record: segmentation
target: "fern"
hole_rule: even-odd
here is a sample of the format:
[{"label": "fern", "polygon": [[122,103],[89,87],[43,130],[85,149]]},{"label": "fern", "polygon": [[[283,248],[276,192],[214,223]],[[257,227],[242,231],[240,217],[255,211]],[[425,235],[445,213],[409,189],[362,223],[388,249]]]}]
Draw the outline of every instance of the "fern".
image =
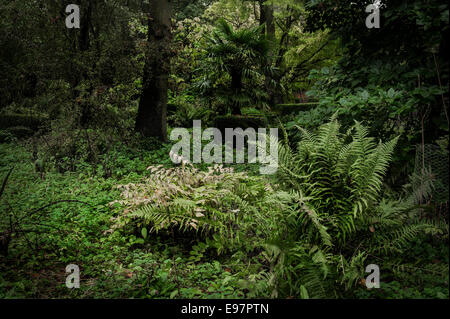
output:
[{"label": "fern", "polygon": [[117,186],[122,192],[122,199],[116,201],[125,207],[122,215],[117,218],[114,229],[121,228],[128,224],[140,226],[145,225],[151,233],[157,233],[177,230],[182,233],[189,233],[202,240],[210,239],[210,244],[219,251],[241,248],[249,251],[263,245],[264,241],[284,232],[284,227],[277,227],[284,216],[280,213],[290,208],[288,206],[292,201],[291,195],[285,192],[277,192],[263,179],[249,176],[244,173],[236,173],[232,168],[224,168],[220,165],[209,167],[207,171],[201,171],[188,164],[179,167],[167,169],[161,166],[149,166],[150,176],[137,183]]},{"label": "fern", "polygon": [[369,130],[356,121],[354,126],[342,133],[335,113],[329,122],[319,127],[315,134],[299,127],[301,137],[295,149],[290,147],[289,142],[285,140],[278,145],[279,162],[277,177],[280,182],[291,194],[293,201],[286,217],[295,219],[295,224],[289,223],[291,236],[287,241],[285,237],[277,241],[278,257],[273,260],[277,276],[278,290],[298,297],[307,296],[313,298],[335,297],[340,296],[360,282],[364,275],[364,262],[369,255],[380,258],[394,254],[399,259],[417,236],[427,234],[448,238],[448,225],[423,218],[420,212],[427,208],[423,204],[429,196],[432,187],[431,178],[419,180],[413,176],[408,192],[398,199],[382,199],[383,179],[387,172],[398,137],[385,143],[376,141],[368,135]]},{"label": "fern", "polygon": [[[340,125],[336,118],[338,114],[334,114],[329,122],[318,128],[316,135],[300,127],[301,138],[295,150],[290,147],[287,142],[279,144],[279,163],[278,178],[287,187],[304,193],[309,198],[307,211],[312,212],[306,216],[314,216],[312,224],[306,218],[301,218],[304,228],[315,227],[324,239],[324,229],[328,229],[331,235],[339,244],[343,244],[351,234],[355,232],[355,220],[376,204],[379,199],[383,178],[386,173],[397,139],[384,143],[375,144],[372,138],[368,137],[368,130],[358,122],[345,134],[340,133]],[[300,209],[299,214],[303,217],[305,209]],[[317,224],[321,221],[320,228]],[[350,139],[349,143],[345,142]]]}]

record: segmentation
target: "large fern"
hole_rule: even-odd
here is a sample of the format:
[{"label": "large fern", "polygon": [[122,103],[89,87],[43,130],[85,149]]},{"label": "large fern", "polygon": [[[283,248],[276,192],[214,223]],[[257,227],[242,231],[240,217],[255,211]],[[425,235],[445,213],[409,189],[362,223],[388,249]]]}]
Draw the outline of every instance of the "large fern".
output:
[{"label": "large fern", "polygon": [[424,219],[420,212],[427,207],[423,205],[432,186],[429,180],[418,181],[414,178],[407,193],[399,199],[382,199],[382,191],[383,179],[387,172],[398,137],[385,143],[376,141],[367,135],[369,131],[359,122],[343,133],[335,113],[330,121],[317,129],[315,134],[299,127],[301,138],[296,147],[291,147],[286,139],[279,143],[279,158],[277,176],[282,185],[291,192],[292,200],[287,216],[294,217],[296,223],[291,225],[292,238],[279,240],[272,246],[271,251],[278,251],[274,259],[278,288],[291,296],[317,298],[342,296],[343,292],[355,286],[364,276],[364,262],[368,257],[382,259],[395,253],[398,260],[410,243],[419,235],[426,234],[448,236],[448,225]]},{"label": "large fern", "polygon": [[[279,143],[279,165],[278,176],[285,186],[303,192],[309,199],[305,209],[298,211],[303,225],[310,225],[322,230],[326,228],[335,241],[340,244],[344,243],[347,237],[355,231],[355,219],[376,204],[379,199],[383,178],[390,162],[397,138],[385,143],[376,144],[372,138],[368,137],[368,130],[358,122],[349,130],[345,133],[341,133],[340,125],[334,114],[329,123],[320,127],[315,135],[300,127],[301,139],[294,150],[286,143]],[[319,219],[322,226],[318,226]]]},{"label": "large fern", "polygon": [[207,171],[198,170],[190,165],[175,168],[149,167],[150,176],[138,183],[117,186],[122,190],[122,200],[115,201],[125,206],[124,214],[118,217],[115,224],[117,228],[131,223],[149,229],[150,233],[169,232],[177,229],[181,232],[194,234],[198,238],[203,240],[208,238],[213,239],[210,243],[220,251],[239,247],[250,250],[262,245],[265,239],[283,232],[283,227],[279,227],[281,212],[287,209],[288,205],[291,201],[291,196],[285,192],[276,192],[263,178],[247,176],[247,174],[234,172],[232,168],[224,168],[220,165],[216,165]]}]

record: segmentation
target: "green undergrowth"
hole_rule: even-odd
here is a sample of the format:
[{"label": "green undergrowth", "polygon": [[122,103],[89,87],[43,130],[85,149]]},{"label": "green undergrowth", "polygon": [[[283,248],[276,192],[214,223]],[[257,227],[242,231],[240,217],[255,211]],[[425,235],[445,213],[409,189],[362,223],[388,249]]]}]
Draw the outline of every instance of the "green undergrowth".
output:
[{"label": "green undergrowth", "polygon": [[[270,247],[264,244],[280,238],[288,232],[291,198],[274,181],[258,175],[257,170],[246,164],[236,165],[232,171],[218,167],[212,171],[202,164],[176,177],[193,179],[180,189],[158,193],[159,205],[134,216],[130,213],[143,207],[134,202],[113,203],[124,199],[124,190],[117,185],[149,185],[155,171],[147,168],[152,165],[161,165],[164,172],[181,172],[183,167],[173,165],[169,158],[170,144],[152,145],[138,150],[119,145],[111,151],[116,152],[115,163],[101,162],[111,166],[111,173],[105,178],[105,164],[79,162],[74,171],[60,172],[49,165],[43,173],[37,172],[27,143],[0,144],[0,174],[2,182],[9,170],[13,168],[0,199],[0,233],[8,229],[12,219],[15,228],[6,257],[0,253],[0,298],[271,298],[292,298],[309,297],[281,289],[274,295],[274,283],[280,280]],[[448,246],[443,242],[436,242],[424,235],[411,244],[411,262],[416,268],[412,271],[382,265],[381,288],[369,290],[358,283],[340,296],[348,298],[448,298],[448,276],[430,273],[428,265],[421,273],[422,264],[448,265]],[[196,224],[186,223],[185,215],[173,215],[165,224],[155,228],[156,213],[169,209],[177,210],[175,197],[185,213],[198,220]],[[68,289],[65,285],[66,275],[65,268],[69,263],[80,266],[81,280],[79,289]],[[158,187],[135,191],[133,198],[154,194]],[[214,220],[220,222],[223,228],[209,228]],[[163,200],[167,194],[168,204]],[[130,215],[124,214],[128,207]],[[201,218],[207,218],[202,225]]]},{"label": "green undergrowth", "polygon": [[[199,297],[222,298],[239,298],[252,295],[246,287],[253,285],[257,286],[255,275],[262,270],[263,265],[245,256],[221,255],[201,248],[201,243],[195,237],[187,241],[174,234],[164,237],[150,236],[144,241],[141,234],[115,232],[111,235],[107,232],[113,223],[111,219],[119,214],[121,209],[108,204],[120,198],[120,192],[112,186],[139,181],[150,172],[146,170],[149,163],[163,163],[168,167],[172,166],[170,161],[163,162],[171,148],[162,148],[156,152],[144,151],[139,155],[123,151],[117,158],[112,176],[108,178],[103,177],[103,167],[81,163],[76,171],[61,173],[54,171],[45,172],[42,177],[36,172],[29,153],[25,147],[15,144],[0,144],[0,175],[4,178],[10,168],[14,167],[1,198],[1,231],[8,228],[9,214],[22,221],[20,226],[24,231],[11,238],[8,256],[0,255],[0,298],[64,298],[68,297],[87,298],[188,298]],[[65,287],[65,266],[71,263],[79,265],[81,273],[81,286],[79,290],[70,290]],[[36,209],[61,200],[76,200],[80,202],[61,202],[35,213]]]}]

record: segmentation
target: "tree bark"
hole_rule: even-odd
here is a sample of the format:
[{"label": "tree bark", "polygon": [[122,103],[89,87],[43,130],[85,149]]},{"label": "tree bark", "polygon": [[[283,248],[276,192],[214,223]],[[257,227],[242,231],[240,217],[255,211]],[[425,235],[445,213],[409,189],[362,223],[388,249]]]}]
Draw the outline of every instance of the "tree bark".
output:
[{"label": "tree bark", "polygon": [[[242,84],[242,71],[238,69],[235,69],[231,71],[232,82],[231,85],[233,93],[237,96],[240,96],[242,89],[243,85]],[[232,114],[237,115],[241,115],[241,106],[237,100],[234,100],[232,104]]]},{"label": "tree bark", "polygon": [[136,131],[147,137],[156,137],[163,141],[167,142],[167,127],[166,123],[167,103],[168,77],[170,63],[171,47],[171,24],[172,4],[170,0],[151,0],[149,8],[148,27],[148,48],[144,70],[143,79],[143,86],[135,126]]},{"label": "tree bark", "polygon": [[[87,5],[87,9],[83,11],[83,9],[80,14],[81,16],[80,26],[79,47],[80,51],[85,51],[89,50],[90,46],[90,30],[91,26],[92,10],[92,2],[88,0]],[[80,7],[83,8],[82,4],[80,4]]]},{"label": "tree bark", "polygon": [[[260,10],[260,22],[259,20],[260,25],[266,24],[262,32],[266,35],[267,39],[273,43],[275,39],[274,9],[272,4],[264,4],[265,0],[259,0]],[[272,105],[274,104],[274,96],[275,90],[272,84],[273,76],[269,73],[265,71],[265,87],[267,91],[269,98],[269,104]],[[270,52],[266,62],[266,64],[271,65],[273,62],[273,56],[271,52]]]},{"label": "tree bark", "polygon": [[[81,57],[84,59],[83,53],[89,51],[91,46],[90,34],[91,32],[92,21],[93,1],[86,1],[80,0],[76,2],[80,7],[80,27],[78,39],[78,49]],[[88,101],[85,101],[80,103],[81,111],[80,124],[83,128],[89,123],[92,117],[92,107]],[[74,86],[75,88],[83,81],[89,79],[88,71],[91,66],[83,65],[82,70],[79,74],[78,78]],[[93,87],[91,81],[89,81],[88,93],[91,94],[93,90]],[[80,90],[75,90],[77,99],[80,97]]]}]

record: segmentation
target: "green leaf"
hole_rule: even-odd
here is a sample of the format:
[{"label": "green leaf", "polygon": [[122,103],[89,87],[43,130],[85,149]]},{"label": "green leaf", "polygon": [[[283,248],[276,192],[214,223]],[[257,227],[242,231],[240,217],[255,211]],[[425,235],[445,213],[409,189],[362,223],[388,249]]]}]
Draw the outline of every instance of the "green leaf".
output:
[{"label": "green leaf", "polygon": [[170,297],[170,299],[172,299],[176,296],[178,295],[178,290],[173,290],[175,291],[171,292]]},{"label": "green leaf", "polygon": [[144,239],[146,239],[148,234],[148,231],[146,227],[143,227],[141,231],[141,234]]},{"label": "green leaf", "polygon": [[307,291],[307,290],[304,285],[301,285],[300,288],[300,295],[302,299],[309,299],[309,295]]}]

